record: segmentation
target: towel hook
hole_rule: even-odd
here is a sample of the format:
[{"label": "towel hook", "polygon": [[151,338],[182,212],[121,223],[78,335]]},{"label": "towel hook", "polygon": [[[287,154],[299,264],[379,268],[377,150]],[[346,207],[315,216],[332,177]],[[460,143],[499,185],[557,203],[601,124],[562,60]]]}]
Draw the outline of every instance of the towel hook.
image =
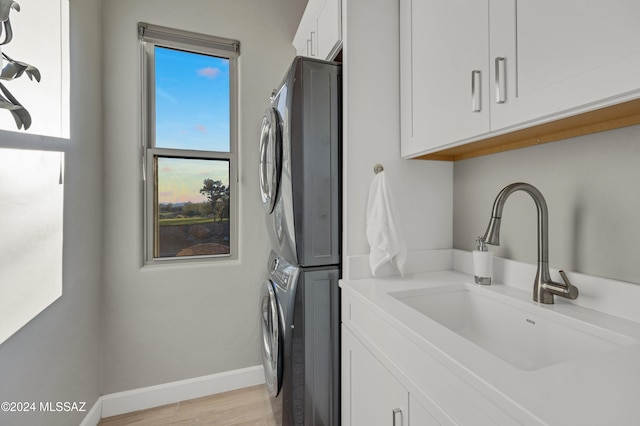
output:
[{"label": "towel hook", "polygon": [[375,174],[377,174],[383,171],[384,170],[384,166],[383,168],[382,164],[377,163],[379,164],[375,164],[373,169]]}]

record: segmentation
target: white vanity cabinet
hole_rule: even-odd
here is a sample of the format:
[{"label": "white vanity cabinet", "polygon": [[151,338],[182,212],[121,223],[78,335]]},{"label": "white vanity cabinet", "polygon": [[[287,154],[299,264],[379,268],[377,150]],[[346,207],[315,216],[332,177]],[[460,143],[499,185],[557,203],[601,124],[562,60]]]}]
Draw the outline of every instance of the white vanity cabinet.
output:
[{"label": "white vanity cabinet", "polygon": [[365,425],[370,426],[404,426],[415,425],[424,426],[441,425],[401,384],[355,336],[343,325],[342,332],[342,369],[343,383],[342,396],[348,400],[343,402],[342,417],[342,425],[347,426]]},{"label": "white vanity cabinet", "polygon": [[293,41],[294,46],[298,55],[323,59],[333,59],[337,53],[341,46],[341,0],[309,0]]},{"label": "white vanity cabinet", "polygon": [[425,0],[400,0],[401,124],[402,156],[406,158],[437,151],[542,124],[635,99],[640,97],[640,27],[636,22],[640,12],[640,2],[625,0],[600,1],[596,0],[540,0],[534,1],[500,0],[467,1]]},{"label": "white vanity cabinet", "polygon": [[365,425],[378,426],[402,426],[402,417],[408,415],[409,393],[398,381],[366,348],[349,330],[342,327],[342,351],[343,355],[342,368],[344,378],[342,395],[348,396],[348,404],[343,404],[342,417],[342,425],[347,426]]},{"label": "white vanity cabinet", "polygon": [[343,426],[379,425],[384,426],[397,426],[465,425],[484,426],[523,424],[538,425],[526,414],[504,402],[491,391],[481,391],[483,385],[474,378],[462,377],[448,366],[439,351],[431,352],[432,346],[418,338],[348,285],[342,283],[342,365],[342,404],[341,409]]}]

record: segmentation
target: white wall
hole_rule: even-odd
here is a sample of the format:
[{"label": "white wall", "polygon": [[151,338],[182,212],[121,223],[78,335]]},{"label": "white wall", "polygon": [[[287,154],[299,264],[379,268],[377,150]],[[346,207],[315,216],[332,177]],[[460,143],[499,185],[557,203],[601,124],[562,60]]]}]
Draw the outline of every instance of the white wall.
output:
[{"label": "white wall", "polygon": [[[86,402],[90,408],[100,395],[100,293],[102,213],[101,178],[101,81],[100,50],[101,28],[99,0],[70,0],[71,101],[72,119],[69,140],[38,137],[11,132],[0,134],[0,146],[43,150],[58,149],[66,152],[66,164],[64,206],[63,289],[63,295],[52,305],[3,343],[0,347],[0,401],[33,401],[37,403],[52,401]],[[79,423],[87,413],[51,413],[45,412],[23,413],[0,413],[0,425],[33,425],[40,424],[65,426]]]},{"label": "white wall", "polygon": [[377,162],[382,164],[392,187],[401,216],[409,254],[407,269],[419,269],[422,251],[436,249],[450,249],[452,245],[452,214],[453,168],[452,163],[405,160],[400,159],[399,88],[399,1],[379,0],[343,0],[344,86],[344,208],[344,240],[343,245],[344,265],[343,278],[355,278],[360,276],[369,251],[366,235],[366,209],[369,186],[374,175],[373,167]]},{"label": "white wall", "polygon": [[[640,283],[640,264],[638,260],[638,249],[640,238],[640,223],[638,217],[640,210],[640,126],[634,126],[542,145],[456,162],[454,168],[454,248],[469,250],[475,249],[475,238],[486,231],[495,197],[504,186],[517,181],[527,182],[537,187],[545,197],[549,211],[549,262],[551,266],[578,272],[636,283]],[[530,197],[524,193],[514,193],[506,203],[503,213],[501,232],[501,247],[488,247],[501,257],[532,263],[537,261],[536,208]]]},{"label": "white wall", "polygon": [[[258,187],[257,163],[260,120],[272,90],[281,80],[295,53],[291,41],[306,3],[294,0],[249,1],[225,0],[194,0],[187,2],[160,0],[110,0],[103,2],[104,47],[104,131],[105,233],[103,328],[103,390],[106,394],[261,364],[259,341],[258,303],[269,251]],[[241,44],[239,62],[240,99],[239,106],[239,164],[240,186],[239,260],[234,262],[142,267],[142,189],[140,163],[140,121],[139,50],[136,25],[139,21],[239,40]]]}]

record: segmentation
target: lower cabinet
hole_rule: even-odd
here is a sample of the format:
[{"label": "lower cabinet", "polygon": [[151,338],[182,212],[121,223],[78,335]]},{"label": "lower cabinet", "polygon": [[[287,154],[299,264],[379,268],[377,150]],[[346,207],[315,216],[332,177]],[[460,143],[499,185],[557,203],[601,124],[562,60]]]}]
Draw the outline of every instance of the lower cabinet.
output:
[{"label": "lower cabinet", "polygon": [[431,413],[419,403],[415,396],[410,394],[394,376],[352,333],[349,329],[343,326],[342,331],[342,426],[426,426],[446,424],[452,423],[438,421],[435,417],[441,417],[442,413]]},{"label": "lower cabinet", "polygon": [[434,415],[441,417],[442,413],[435,412],[431,412],[421,405],[414,396],[410,394],[410,417],[409,426],[419,426],[426,425],[424,426],[441,425],[453,425],[454,423],[448,420],[443,419],[437,420]]}]

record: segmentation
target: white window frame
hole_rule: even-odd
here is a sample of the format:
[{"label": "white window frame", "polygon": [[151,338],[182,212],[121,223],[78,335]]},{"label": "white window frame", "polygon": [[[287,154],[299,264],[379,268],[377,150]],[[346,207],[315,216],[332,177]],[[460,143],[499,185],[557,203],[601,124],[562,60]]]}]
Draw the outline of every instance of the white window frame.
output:
[{"label": "white window frame", "polygon": [[[142,93],[141,102],[142,118],[141,122],[142,144],[142,171],[144,191],[144,263],[148,265],[191,262],[234,260],[238,258],[238,195],[237,151],[238,119],[237,115],[238,91],[238,67],[239,45],[238,41],[143,23],[138,23],[138,31],[141,49],[141,83]],[[229,152],[159,148],[155,147],[155,46],[177,49],[189,52],[221,57],[229,60],[230,97],[230,138]],[[155,222],[158,212],[155,159],[159,157],[224,160],[229,162],[230,253],[222,255],[171,257],[155,257],[156,247],[158,243],[157,229]]]}]

